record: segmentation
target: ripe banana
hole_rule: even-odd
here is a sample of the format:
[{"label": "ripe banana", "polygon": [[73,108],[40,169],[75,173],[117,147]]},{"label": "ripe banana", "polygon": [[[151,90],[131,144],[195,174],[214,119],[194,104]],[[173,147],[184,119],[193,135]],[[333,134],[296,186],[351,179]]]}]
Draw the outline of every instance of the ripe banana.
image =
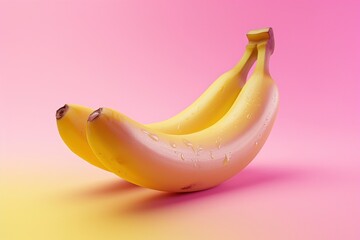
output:
[{"label": "ripe banana", "polygon": [[[146,127],[171,134],[187,134],[204,129],[212,125],[224,116],[230,108],[241,90],[246,81],[247,75],[256,58],[256,42],[265,38],[263,30],[252,34],[248,33],[249,44],[246,47],[245,53],[239,62],[230,70],[220,76],[194,103],[178,114],[171,118],[161,122],[149,124]],[[87,107],[73,104],[67,104],[57,110],[56,114],[58,130],[62,139],[72,152],[92,164],[100,168],[108,170],[98,159],[93,153],[87,142],[85,131],[87,118],[93,110]]]},{"label": "ripe banana", "polygon": [[89,117],[87,124],[87,137],[89,145],[95,154],[106,167],[122,178],[137,185],[157,190],[173,192],[187,192],[203,190],[213,187],[232,177],[251,162],[266,141],[275,120],[278,107],[278,90],[269,73],[269,59],[274,47],[274,41],[271,29],[268,29],[269,39],[257,44],[257,65],[251,77],[246,83],[230,109],[221,119],[211,126],[198,132],[181,135],[168,134],[141,124],[116,111],[109,108],[101,108],[93,112]]}]

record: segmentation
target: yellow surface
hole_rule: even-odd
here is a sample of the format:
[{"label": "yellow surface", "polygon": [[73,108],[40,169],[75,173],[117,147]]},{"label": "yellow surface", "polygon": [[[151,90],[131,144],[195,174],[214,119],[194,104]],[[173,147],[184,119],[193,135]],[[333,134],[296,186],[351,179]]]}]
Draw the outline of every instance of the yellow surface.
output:
[{"label": "yellow surface", "polygon": [[[209,232],[204,232],[204,226],[212,223],[206,220],[206,215],[215,213],[211,212],[206,213],[198,200],[203,199],[201,195],[207,192],[192,195],[186,194],[170,194],[141,188],[130,184],[107,172],[103,172],[89,165],[84,162],[82,168],[74,169],[70,171],[64,166],[52,167],[43,163],[42,168],[47,172],[29,166],[15,173],[15,169],[8,169],[12,174],[1,174],[0,227],[0,239],[7,240],[50,239],[54,240],[77,239],[184,239],[208,236]],[[193,209],[197,209],[198,213],[193,216]],[[58,160],[62,160],[59,156]]]}]

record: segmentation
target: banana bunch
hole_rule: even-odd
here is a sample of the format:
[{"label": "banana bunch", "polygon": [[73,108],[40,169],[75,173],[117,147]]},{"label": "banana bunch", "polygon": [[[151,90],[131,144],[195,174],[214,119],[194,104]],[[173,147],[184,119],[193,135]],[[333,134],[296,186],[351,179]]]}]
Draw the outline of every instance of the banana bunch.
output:
[{"label": "banana bunch", "polygon": [[[274,36],[271,28],[248,31],[247,36],[249,42],[241,59],[233,68],[223,74],[192,104],[174,117],[161,122],[144,125],[111,108],[100,108],[95,110],[79,105],[67,104],[56,111],[57,124],[60,135],[65,143],[74,153],[95,166],[114,173],[125,180],[143,187],[170,192],[189,192],[207,189],[215,186],[232,177],[249,164],[260,150],[270,133],[276,117],[279,99],[277,86],[272,79],[269,72],[269,59],[274,50]],[[247,80],[247,75],[256,60],[256,65],[251,76]]]}]

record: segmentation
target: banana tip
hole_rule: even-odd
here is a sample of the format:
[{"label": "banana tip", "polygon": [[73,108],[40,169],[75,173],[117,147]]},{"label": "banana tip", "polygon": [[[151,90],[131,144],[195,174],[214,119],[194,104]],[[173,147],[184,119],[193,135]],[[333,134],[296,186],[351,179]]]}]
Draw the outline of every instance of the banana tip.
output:
[{"label": "banana tip", "polygon": [[66,103],[63,107],[59,108],[56,112],[56,119],[59,120],[65,115],[69,108],[69,107]]},{"label": "banana tip", "polygon": [[93,121],[100,116],[101,112],[102,112],[103,108],[100,108],[96,110],[89,115],[88,120],[89,122]]}]

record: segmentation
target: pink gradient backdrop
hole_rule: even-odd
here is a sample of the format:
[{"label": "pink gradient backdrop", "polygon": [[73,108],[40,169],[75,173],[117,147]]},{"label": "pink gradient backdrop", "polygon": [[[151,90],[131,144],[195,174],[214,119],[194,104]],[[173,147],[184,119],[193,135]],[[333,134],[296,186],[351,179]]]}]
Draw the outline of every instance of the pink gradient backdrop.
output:
[{"label": "pink gradient backdrop", "polygon": [[[38,211],[23,203],[40,201],[52,211],[68,211],[60,216],[42,212],[47,221],[37,220],[52,230],[56,224],[63,224],[62,238],[67,237],[128,236],[141,239],[142,234],[149,239],[182,239],[186,236],[201,239],[360,239],[360,204],[360,69],[360,2],[356,0],[332,1],[260,1],[145,1],[0,1],[0,106],[2,111],[0,121],[0,183],[9,196],[0,202],[9,215],[1,218],[1,226],[24,228],[36,223],[25,219]],[[241,56],[247,41],[244,34],[249,30],[268,26],[274,27],[276,47],[271,63],[271,72],[280,89],[281,103],[278,118],[270,138],[254,162],[238,176],[215,189],[189,195],[169,195],[144,189],[131,191],[114,176],[96,169],[77,158],[65,147],[57,133],[54,114],[57,108],[66,103],[76,103],[95,107],[106,106],[115,108],[143,123],[161,120],[175,114],[194,100],[222,73],[234,65]],[[87,232],[75,231],[77,222],[71,227],[65,223],[73,217],[73,211],[77,213],[75,219],[87,222],[78,227],[91,228]],[[63,199],[68,193],[79,197],[54,203],[43,200],[50,198]],[[9,230],[3,233],[10,239],[17,234]],[[32,229],[28,234],[39,239],[38,231]],[[17,222],[12,219],[14,214],[21,219]]]}]

